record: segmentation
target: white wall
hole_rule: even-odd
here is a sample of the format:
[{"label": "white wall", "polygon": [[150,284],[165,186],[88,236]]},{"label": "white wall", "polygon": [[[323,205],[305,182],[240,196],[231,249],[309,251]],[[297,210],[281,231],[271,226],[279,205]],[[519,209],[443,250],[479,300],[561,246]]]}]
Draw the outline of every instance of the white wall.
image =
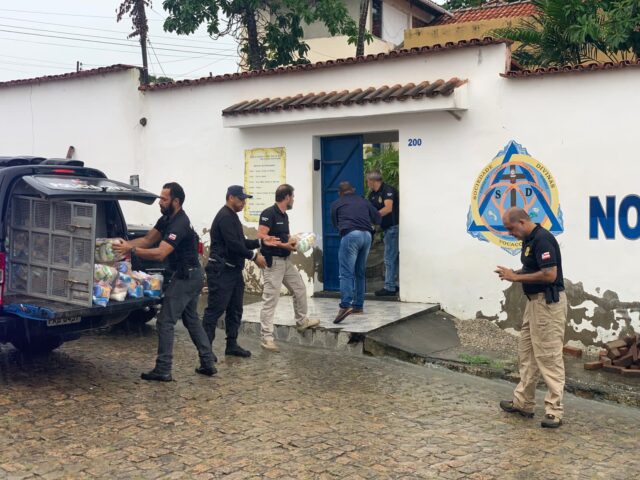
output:
[{"label": "white wall", "polygon": [[[466,225],[472,186],[482,168],[511,140],[515,140],[549,168],[557,181],[566,230],[558,237],[563,253],[565,278],[583,283],[586,291],[593,293],[611,290],[623,301],[640,300],[632,266],[640,260],[635,243],[617,234],[616,240],[589,240],[589,195],[616,195],[619,201],[632,192],[640,170],[633,128],[640,101],[636,86],[640,71],[632,69],[609,72],[516,79],[501,78],[509,54],[504,44],[455,50],[370,63],[190,87],[138,93],[132,72],[35,86],[0,89],[0,143],[3,154],[63,155],[69,143],[78,147],[78,156],[106,171],[112,177],[126,180],[129,174],[139,173],[143,187],[157,192],[165,181],[175,180],[183,184],[187,192],[186,210],[201,233],[222,205],[227,185],[243,182],[245,148],[286,147],[287,181],[296,187],[296,205],[290,216],[293,231],[320,230],[320,173],[313,171],[313,158],[319,158],[319,137],[330,135],[394,130],[399,132],[401,197],[400,274],[403,301],[439,302],[454,315],[473,319],[477,313],[502,316],[505,285],[500,283],[493,272],[496,265],[519,266],[519,260],[494,245],[470,237]],[[301,124],[244,128],[223,128],[221,109],[243,100],[315,92],[454,78],[468,79],[468,110],[458,119],[444,111],[376,116],[355,120],[316,121]],[[142,207],[134,220],[151,223],[158,217],[157,207]],[[422,138],[421,147],[408,147],[408,138]],[[599,339],[607,339],[619,326],[612,325]],[[137,122],[142,115],[149,120],[144,128]],[[269,114],[255,116],[268,122]],[[425,99],[406,102],[431,102]]]}]

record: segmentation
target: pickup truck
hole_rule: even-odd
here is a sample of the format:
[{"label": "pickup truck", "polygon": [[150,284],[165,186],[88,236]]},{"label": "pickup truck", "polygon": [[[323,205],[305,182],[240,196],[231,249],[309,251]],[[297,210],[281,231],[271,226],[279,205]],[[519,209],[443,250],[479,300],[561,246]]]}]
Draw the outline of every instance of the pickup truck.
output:
[{"label": "pickup truck", "polygon": [[[0,344],[9,342],[25,353],[43,353],[55,349],[64,342],[78,338],[82,332],[114,325],[130,317],[145,321],[154,317],[159,307],[160,298],[128,298],[123,301],[111,301],[105,306],[93,306],[92,299],[96,238],[130,237],[119,201],[134,201],[152,204],[158,196],[134,186],[108,179],[101,171],[85,167],[82,161],[34,157],[0,157]],[[134,269],[141,269],[142,265],[133,265]]]}]

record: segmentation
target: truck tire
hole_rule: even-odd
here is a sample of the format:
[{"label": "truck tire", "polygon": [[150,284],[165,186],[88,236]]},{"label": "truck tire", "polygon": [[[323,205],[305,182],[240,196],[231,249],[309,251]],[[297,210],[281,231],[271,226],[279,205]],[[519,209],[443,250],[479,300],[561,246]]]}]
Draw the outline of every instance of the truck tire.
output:
[{"label": "truck tire", "polygon": [[30,355],[40,355],[49,353],[57,348],[64,343],[63,339],[58,336],[43,336],[31,337],[28,340],[26,336],[20,336],[16,337],[12,337],[10,341],[15,348],[24,353]]},{"label": "truck tire", "polygon": [[153,307],[147,307],[147,308],[134,311],[126,318],[126,322],[132,325],[142,325],[147,323],[152,320],[156,316],[158,312],[157,308]]}]

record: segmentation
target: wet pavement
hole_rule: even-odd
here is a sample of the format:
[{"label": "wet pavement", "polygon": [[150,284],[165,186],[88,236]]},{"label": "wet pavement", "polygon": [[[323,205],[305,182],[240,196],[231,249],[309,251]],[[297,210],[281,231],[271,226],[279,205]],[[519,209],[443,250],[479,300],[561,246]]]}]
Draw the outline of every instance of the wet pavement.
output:
[{"label": "wet pavement", "polygon": [[566,423],[558,431],[542,430],[538,424],[543,410],[538,407],[534,421],[504,414],[497,407],[498,400],[510,397],[513,385],[502,381],[482,379],[436,367],[416,366],[388,359],[345,355],[335,351],[282,345],[280,355],[261,352],[255,339],[243,338],[241,343],[255,352],[250,360],[222,359],[220,344],[215,347],[221,360],[217,377],[208,378],[195,375],[196,354],[183,328],[179,329],[175,352],[174,383],[148,383],[139,379],[139,372],[152,367],[156,342],[153,326],[137,331],[95,334],[67,344],[47,358],[25,359],[7,345],[0,350],[0,478],[275,478],[279,479],[470,478],[474,479],[629,478],[640,470],[639,440],[640,410],[566,395]]}]

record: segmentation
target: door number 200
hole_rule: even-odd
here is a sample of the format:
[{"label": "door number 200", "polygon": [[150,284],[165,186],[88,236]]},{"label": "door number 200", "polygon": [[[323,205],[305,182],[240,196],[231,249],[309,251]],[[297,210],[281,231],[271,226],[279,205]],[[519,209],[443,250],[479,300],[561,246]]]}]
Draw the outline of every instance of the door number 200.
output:
[{"label": "door number 200", "polygon": [[420,138],[409,138],[408,141],[408,146],[411,147],[421,146],[422,144],[422,139]]}]

